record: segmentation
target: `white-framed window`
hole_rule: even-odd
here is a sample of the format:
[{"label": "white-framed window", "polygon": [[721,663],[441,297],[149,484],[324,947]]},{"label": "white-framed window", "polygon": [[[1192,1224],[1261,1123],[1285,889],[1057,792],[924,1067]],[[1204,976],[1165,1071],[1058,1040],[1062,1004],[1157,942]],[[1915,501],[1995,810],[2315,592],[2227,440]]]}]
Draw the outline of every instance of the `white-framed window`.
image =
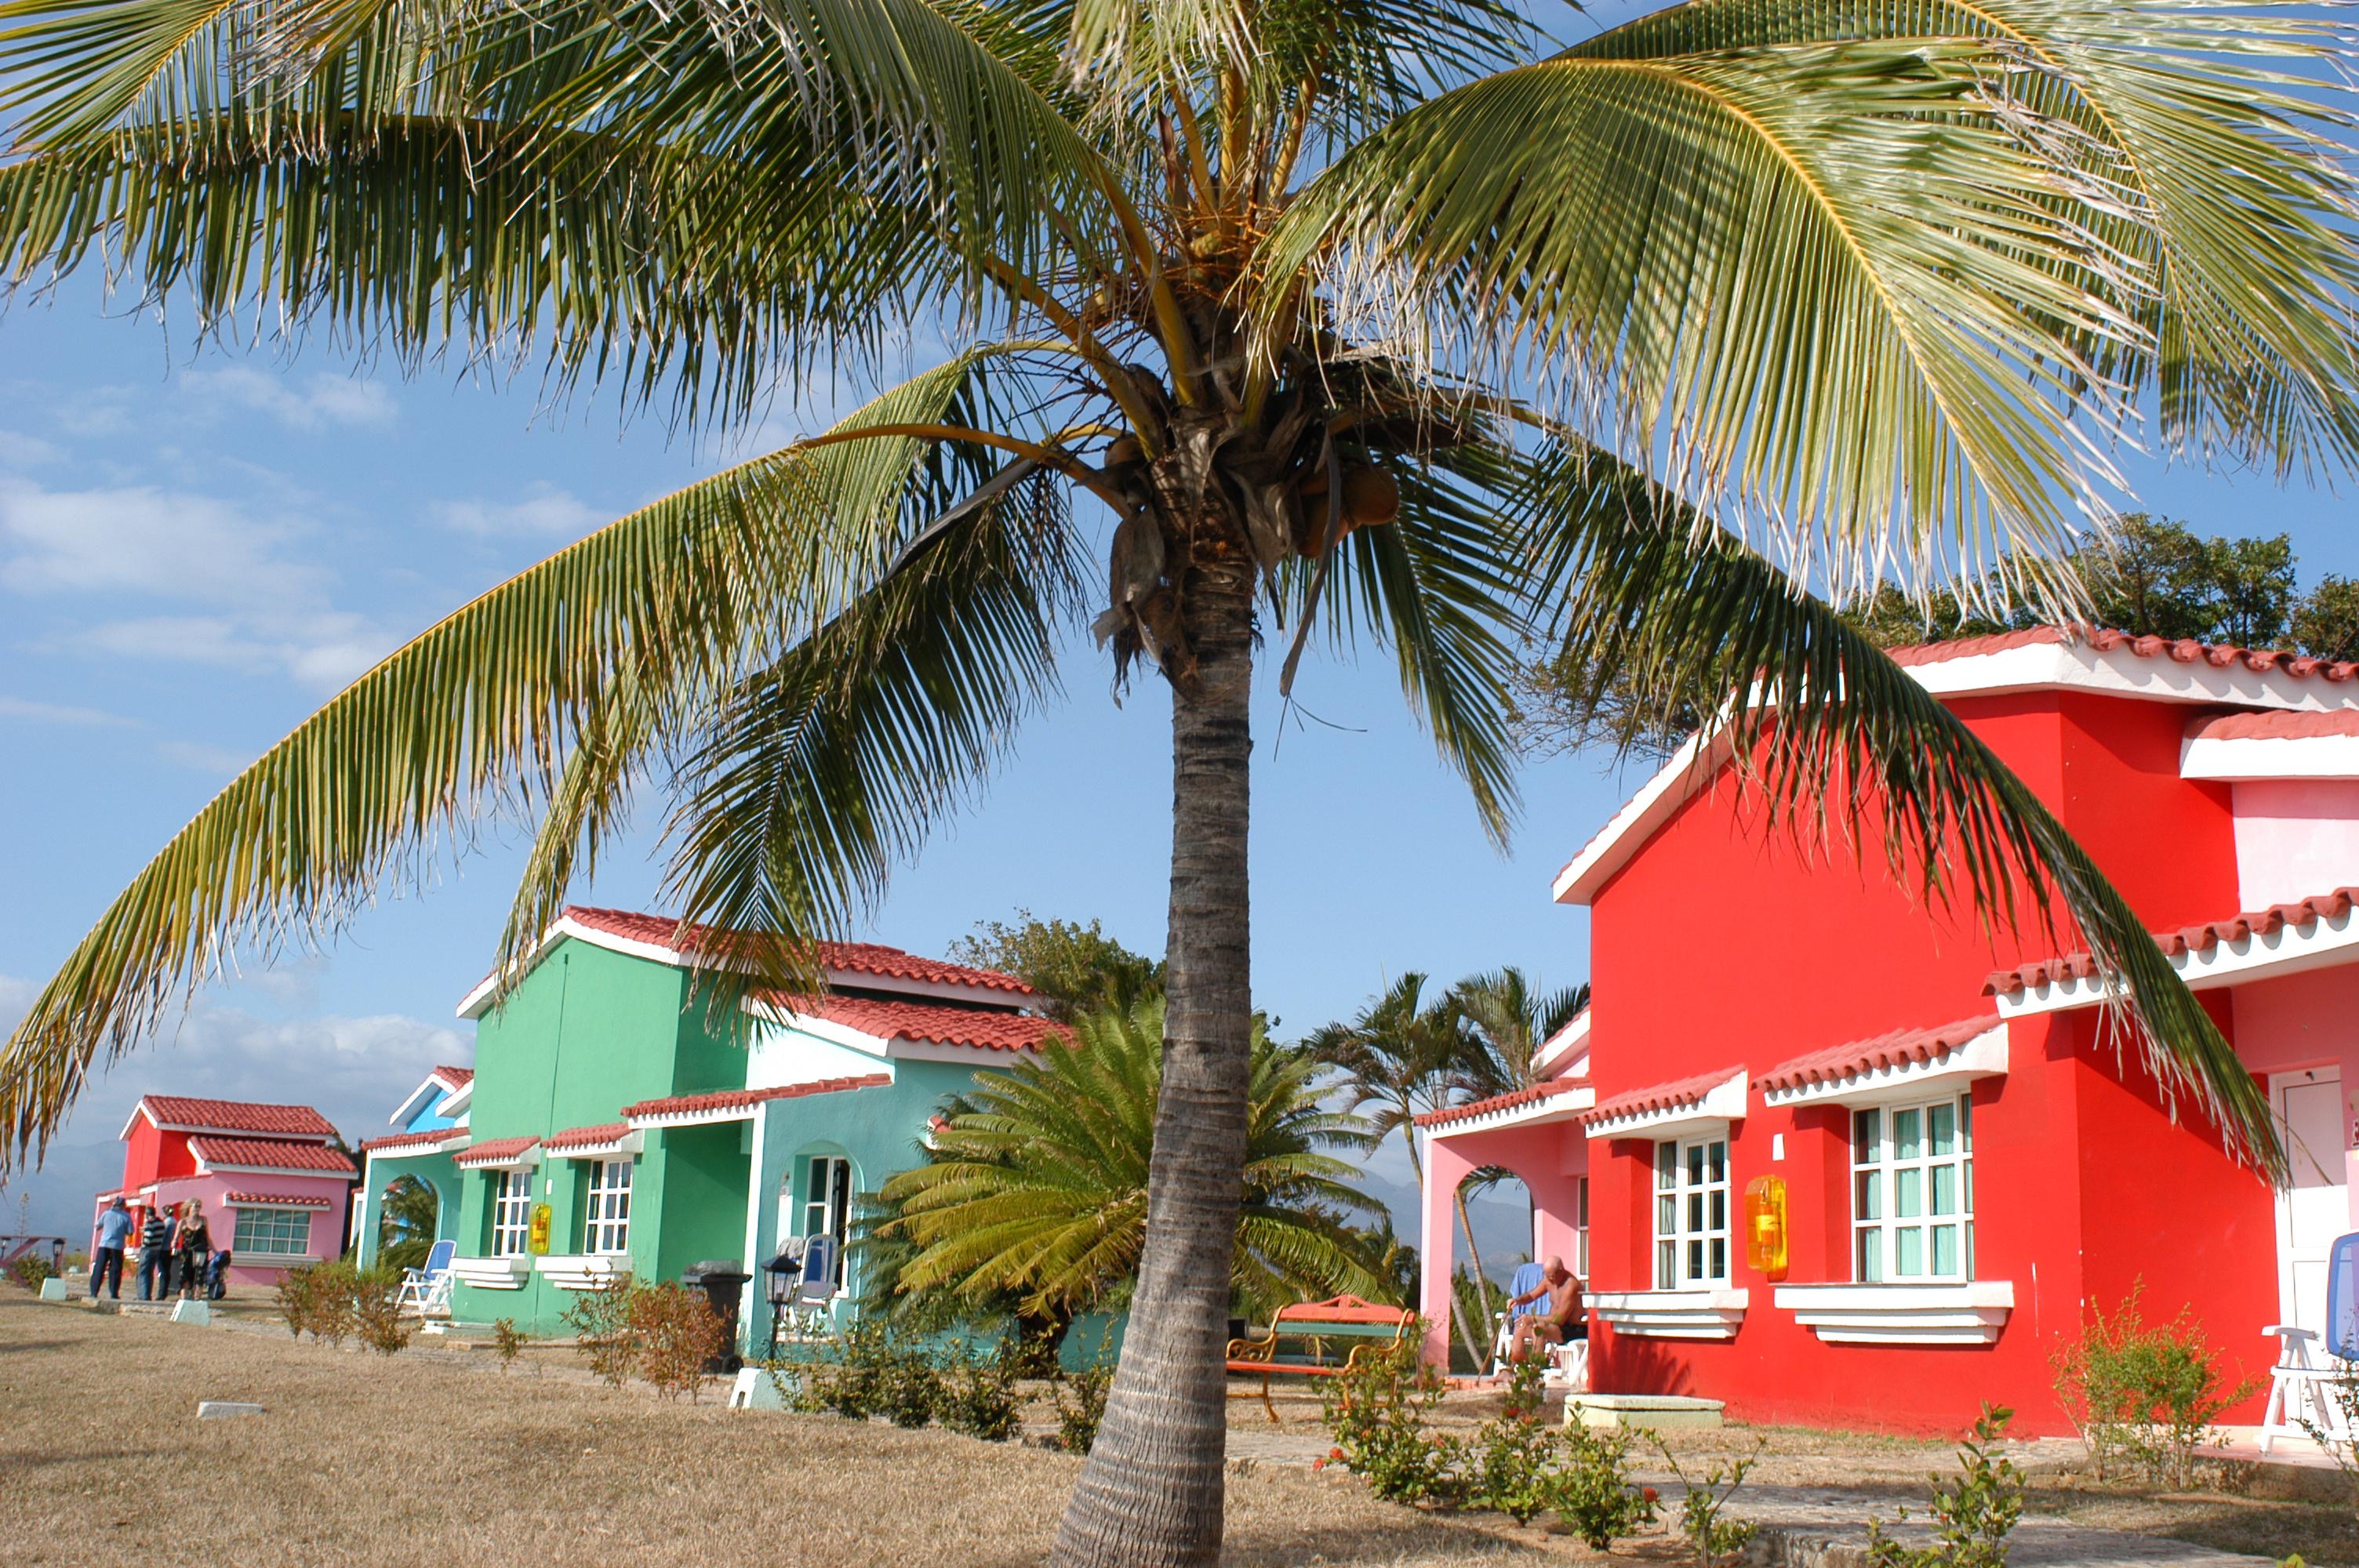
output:
[{"label": "white-framed window", "polygon": [[585,1211],[584,1249],[587,1254],[611,1256],[627,1254],[633,1162],[628,1158],[592,1162],[590,1173]]},{"label": "white-framed window", "polygon": [[513,1169],[494,1173],[493,1204],[492,1257],[524,1256],[527,1251],[534,1172],[528,1169]]},{"label": "white-framed window", "polygon": [[840,1286],[844,1279],[844,1260],[852,1204],[853,1178],[850,1160],[840,1156],[821,1155],[810,1157],[805,1190],[802,1236],[831,1235],[835,1238],[834,1282]]},{"label": "white-framed window", "polygon": [[254,1207],[238,1206],[231,1247],[234,1256],[300,1256],[308,1254],[311,1211],[295,1207]]},{"label": "white-framed window", "polygon": [[1669,1290],[1727,1284],[1730,1279],[1730,1226],[1727,1141],[1724,1134],[1690,1140],[1666,1140],[1657,1142],[1655,1167],[1655,1289]]},{"label": "white-framed window", "polygon": [[1584,1281],[1591,1280],[1591,1261],[1590,1206],[1591,1198],[1590,1177],[1582,1176],[1575,1179],[1575,1272]]},{"label": "white-framed window", "polygon": [[1960,1092],[1925,1102],[1859,1109],[1853,1117],[1854,1277],[1856,1282],[1971,1281],[1973,1276],[1972,1123],[1972,1095]]}]

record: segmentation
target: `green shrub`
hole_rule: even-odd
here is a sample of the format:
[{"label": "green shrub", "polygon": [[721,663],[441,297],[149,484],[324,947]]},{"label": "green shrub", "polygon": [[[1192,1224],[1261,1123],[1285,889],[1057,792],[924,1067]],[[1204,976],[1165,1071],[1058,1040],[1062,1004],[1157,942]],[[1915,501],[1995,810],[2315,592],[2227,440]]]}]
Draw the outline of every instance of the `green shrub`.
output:
[{"label": "green shrub", "polygon": [[27,1291],[38,1294],[44,1281],[55,1275],[56,1270],[49,1258],[33,1252],[27,1252],[10,1261],[8,1268],[9,1275]]},{"label": "green shrub", "polygon": [[1475,1506],[1506,1513],[1521,1525],[1549,1507],[1549,1479],[1560,1448],[1556,1435],[1541,1422],[1543,1364],[1535,1360],[1513,1364],[1503,1413],[1480,1426],[1471,1444],[1473,1468],[1471,1502]]},{"label": "green shrub", "polygon": [[1634,1487],[1629,1478],[1627,1454],[1634,1434],[1623,1428],[1593,1430],[1576,1425],[1564,1430],[1561,1440],[1562,1463],[1542,1479],[1543,1506],[1557,1516],[1565,1528],[1594,1550],[1603,1551],[1652,1519],[1658,1509],[1653,1488]]},{"label": "green shrub", "polygon": [[1021,1399],[1016,1389],[1019,1362],[1015,1354],[1004,1353],[987,1359],[969,1354],[959,1360],[940,1387],[936,1413],[944,1428],[988,1442],[1005,1442],[1016,1436],[1021,1427]]},{"label": "green shrub", "polygon": [[1442,1377],[1421,1362],[1419,1331],[1413,1323],[1397,1344],[1362,1360],[1342,1375],[1329,1380],[1322,1413],[1335,1447],[1329,1456],[1358,1475],[1376,1496],[1396,1502],[1454,1505],[1465,1500],[1471,1490],[1466,1441],[1454,1435],[1427,1433],[1427,1418],[1446,1390]]},{"label": "green shrub", "polygon": [[2007,1539],[2023,1511],[2023,1484],[2019,1468],[1993,1452],[2013,1413],[2008,1408],[1986,1403],[1960,1454],[1963,1472],[1955,1482],[1946,1484],[1935,1476],[1930,1507],[1936,1544],[1926,1548],[1907,1548],[1885,1537],[1880,1520],[1870,1517],[1868,1548],[1870,1568],[2006,1568],[2008,1553]]},{"label": "green shrub", "polygon": [[613,1388],[622,1388],[636,1367],[637,1347],[630,1331],[630,1310],[635,1283],[630,1273],[622,1271],[596,1289],[579,1292],[561,1315],[561,1321],[574,1333],[577,1347],[594,1374]]},{"label": "green shrub", "polygon": [[823,1354],[799,1364],[793,1407],[810,1412],[832,1412],[847,1419],[863,1420],[881,1411],[893,1348],[886,1329],[873,1321],[861,1321],[835,1334],[828,1347],[833,1355]]},{"label": "green shrub", "polygon": [[1086,1455],[1092,1449],[1103,1419],[1114,1376],[1114,1368],[1098,1362],[1073,1373],[1061,1373],[1051,1387],[1059,1419],[1058,1443],[1066,1452]]},{"label": "green shrub", "polygon": [[916,1346],[897,1344],[889,1348],[879,1375],[878,1409],[897,1426],[915,1430],[931,1423],[944,1394],[943,1378],[929,1355]]},{"label": "green shrub", "polygon": [[1700,1478],[1692,1479],[1684,1472],[1672,1451],[1658,1439],[1656,1444],[1667,1465],[1684,1488],[1679,1529],[1703,1568],[1716,1568],[1744,1550],[1755,1533],[1755,1527],[1748,1521],[1722,1519],[1722,1513],[1758,1461],[1760,1451],[1725,1465],[1715,1465]]},{"label": "green shrub", "polygon": [[2209,1443],[2220,1416],[2257,1391],[2259,1380],[2248,1378],[2233,1387],[2224,1387],[2215,1353],[2189,1308],[2169,1325],[2148,1325],[2140,1310],[2142,1283],[2133,1286],[2111,1314],[2093,1304],[2090,1323],[2079,1337],[2060,1345],[2052,1358],[2057,1396],[2082,1435],[2098,1478],[2132,1469],[2152,1484],[2185,1487],[2198,1481],[2198,1450]]},{"label": "green shrub", "polygon": [[357,1270],[349,1261],[338,1260],[318,1264],[312,1269],[306,1325],[315,1337],[338,1346],[359,1329],[358,1304],[359,1278]]},{"label": "green shrub", "polygon": [[504,1372],[510,1370],[527,1341],[527,1336],[521,1333],[512,1318],[499,1318],[493,1324],[493,1343]]},{"label": "green shrub", "polygon": [[350,1271],[353,1332],[368,1348],[388,1357],[404,1349],[416,1331],[419,1320],[403,1315],[397,1308],[403,1275],[392,1267],[380,1267],[365,1271]]}]

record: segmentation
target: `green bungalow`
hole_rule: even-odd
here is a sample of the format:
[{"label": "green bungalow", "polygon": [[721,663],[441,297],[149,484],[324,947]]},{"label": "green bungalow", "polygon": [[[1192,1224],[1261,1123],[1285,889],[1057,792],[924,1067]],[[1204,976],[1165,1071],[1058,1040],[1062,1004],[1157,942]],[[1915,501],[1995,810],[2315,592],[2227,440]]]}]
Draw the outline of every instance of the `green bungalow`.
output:
[{"label": "green bungalow", "polygon": [[[752,1029],[736,1036],[710,1028],[690,955],[712,955],[713,933],[653,915],[574,906],[538,940],[502,1007],[488,979],[461,1001],[459,1014],[478,1023],[474,1068],[439,1068],[394,1116],[398,1131],[364,1143],[362,1259],[375,1255],[387,1187],[406,1177],[427,1184],[438,1200],[437,1237],[455,1242],[449,1314],[462,1323],[510,1319],[528,1332],[556,1333],[573,1296],[625,1270],[643,1279],[677,1279],[693,1264],[722,1260],[755,1274],[785,1238],[831,1234],[839,1241],[838,1316],[859,1289],[857,1254],[842,1263],[853,1198],[913,1163],[943,1098],[971,1087],[975,1073],[1059,1034],[1023,981],[870,944],[828,944],[821,955],[831,988],[823,998],[749,997]],[[767,1303],[754,1287],[740,1312],[746,1345],[767,1334]]]}]

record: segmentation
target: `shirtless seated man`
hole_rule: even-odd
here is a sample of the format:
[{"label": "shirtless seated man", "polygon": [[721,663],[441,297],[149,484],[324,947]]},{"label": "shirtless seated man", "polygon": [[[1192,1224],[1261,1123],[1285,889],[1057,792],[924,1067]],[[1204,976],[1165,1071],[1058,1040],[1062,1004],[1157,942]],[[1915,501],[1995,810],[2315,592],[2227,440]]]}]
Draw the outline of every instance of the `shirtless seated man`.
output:
[{"label": "shirtless seated man", "polygon": [[1545,1260],[1542,1283],[1510,1301],[1510,1309],[1545,1299],[1547,1303],[1541,1312],[1513,1319],[1507,1358],[1522,1362],[1534,1346],[1553,1346],[1585,1334],[1580,1281],[1567,1269],[1560,1258],[1552,1256]]}]

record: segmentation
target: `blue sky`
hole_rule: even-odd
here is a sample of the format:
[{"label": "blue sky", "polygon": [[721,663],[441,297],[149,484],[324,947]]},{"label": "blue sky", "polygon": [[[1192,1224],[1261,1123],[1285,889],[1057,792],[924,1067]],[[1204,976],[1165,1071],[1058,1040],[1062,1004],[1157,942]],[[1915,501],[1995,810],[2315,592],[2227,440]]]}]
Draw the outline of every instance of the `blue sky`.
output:
[{"label": "blue sky", "polygon": [[[93,280],[74,279],[47,306],[18,305],[0,320],[0,1027],[7,1026],[119,888],[226,779],[375,658],[440,613],[612,516],[707,470],[724,455],[588,395],[549,408],[529,379],[507,389],[440,367],[407,380],[313,344],[299,353],[192,351],[182,330],[109,308]],[[1586,914],[1549,904],[1549,879],[1623,795],[1601,758],[1560,758],[1527,772],[1526,823],[1504,857],[1488,846],[1457,782],[1436,763],[1381,656],[1343,665],[1311,655],[1296,694],[1325,723],[1285,722],[1266,679],[1256,720],[1254,939],[1257,997],[1293,1033],[1352,1010],[1405,968],[1450,978],[1510,962],[1559,984],[1585,974]],[[17,1196],[30,1194],[37,1227],[71,1229],[115,1162],[114,1140],[136,1096],[146,1089],[310,1101],[357,1138],[369,1135],[434,1061],[470,1058],[472,1029],[451,1008],[485,968],[522,849],[496,837],[436,864],[433,888],[393,892],[327,949],[202,989],[185,1023],[100,1079],[54,1144],[49,1168],[0,1197],[0,1229],[15,1228]],[[1097,656],[1071,650],[1066,705],[1028,728],[981,806],[963,815],[897,883],[870,935],[924,954],[1016,909],[1103,922],[1132,946],[1160,949],[1169,829],[1166,699],[1146,685],[1117,708]],[[2218,533],[2293,534],[2307,583],[2322,571],[2359,572],[2343,500],[2325,491],[2162,470],[2133,459],[2131,475],[2146,503]],[[642,844],[611,860],[589,898],[647,908],[658,879]],[[780,438],[826,422],[825,395],[804,412],[775,409],[765,433]],[[1406,1165],[1388,1152],[1374,1175],[1405,1184]]]}]

